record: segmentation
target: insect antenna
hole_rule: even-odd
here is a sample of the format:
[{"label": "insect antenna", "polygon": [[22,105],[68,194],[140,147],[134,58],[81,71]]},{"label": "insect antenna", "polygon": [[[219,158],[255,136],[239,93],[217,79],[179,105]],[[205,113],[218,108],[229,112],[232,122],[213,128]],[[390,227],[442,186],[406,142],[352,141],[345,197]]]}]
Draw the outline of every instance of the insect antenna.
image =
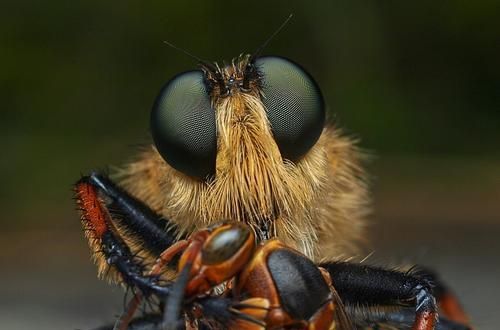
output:
[{"label": "insect antenna", "polygon": [[260,54],[263,50],[269,43],[287,24],[291,19],[293,16],[292,12],[275,31],[265,40],[263,44],[258,47],[252,54],[249,59],[249,63],[252,63]]},{"label": "insect antenna", "polygon": [[292,12],[275,31],[248,57],[248,59],[245,70],[243,82],[243,88],[247,90],[249,89],[250,80],[255,78],[256,71],[254,65],[255,61],[260,54],[263,50],[269,43],[287,24],[293,16]]},{"label": "insect antenna", "polygon": [[226,91],[224,80],[220,69],[217,64],[214,64],[195,55],[186,50],[179,47],[165,40],[163,42],[167,45],[176,50],[181,52],[191,58],[197,61],[203,71],[207,72],[207,71],[213,75],[215,79],[217,84],[222,92]]},{"label": "insect antenna", "polygon": [[168,41],[164,40],[163,43],[176,50],[183,53],[184,54],[193,59],[203,66],[210,70],[210,71],[215,72],[217,71],[217,68],[210,62],[199,57],[184,49],[179,47]]}]

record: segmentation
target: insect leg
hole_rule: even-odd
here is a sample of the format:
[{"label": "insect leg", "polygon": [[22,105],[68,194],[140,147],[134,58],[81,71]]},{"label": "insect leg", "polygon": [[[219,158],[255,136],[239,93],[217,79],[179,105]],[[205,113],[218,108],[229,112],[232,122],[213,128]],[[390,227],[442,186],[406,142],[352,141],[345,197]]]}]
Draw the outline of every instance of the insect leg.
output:
[{"label": "insect leg", "polygon": [[442,280],[437,273],[427,268],[423,268],[419,267],[417,273],[430,279],[434,286],[433,290],[439,307],[442,314],[452,321],[464,324],[469,324],[470,321],[461,304],[458,298],[453,292]]},{"label": "insect leg", "polygon": [[414,330],[431,330],[435,328],[438,318],[436,302],[433,293],[433,286],[430,279],[416,274],[406,273],[358,264],[354,264],[342,262],[334,262],[320,265],[329,271],[333,284],[342,299],[346,305],[364,305],[368,306],[389,305],[400,305],[415,306],[415,316],[412,328]]},{"label": "insect leg", "polygon": [[76,186],[78,202],[82,210],[82,221],[87,230],[92,232],[92,238],[95,243],[99,244],[101,249],[100,252],[104,255],[107,264],[118,271],[123,281],[129,285],[137,288],[146,295],[155,294],[161,296],[167,296],[169,291],[168,287],[160,286],[157,280],[157,276],[143,276],[145,266],[142,264],[140,259],[136,258],[120,236],[112,230],[110,216],[99,200],[96,188],[85,181],[80,181]]},{"label": "insect leg", "polygon": [[212,324],[217,324],[221,328],[232,330],[262,330],[266,329],[265,319],[270,310],[270,305],[268,300],[264,298],[249,298],[242,301],[235,300],[234,298],[218,296],[208,296],[197,299],[193,304],[194,310],[196,311],[194,317],[203,321],[199,323],[200,328],[208,327]]},{"label": "insect leg", "polygon": [[85,182],[94,187],[102,197],[101,201],[108,210],[113,213],[113,219],[117,224],[126,228],[128,234],[137,238],[143,248],[151,252],[156,256],[169,247],[177,241],[177,228],[173,223],[157,214],[142,202],[132,196],[107,177],[97,173],[92,173],[90,176],[84,177],[78,182]]},{"label": "insect leg", "polygon": [[113,225],[110,213],[100,197],[96,186],[90,183],[88,178],[84,178],[75,185],[76,197],[77,201],[82,213],[81,219],[91,246],[93,250],[95,259],[100,263],[99,267],[102,274],[105,270],[110,270],[117,273],[118,280],[123,282],[130,287],[138,289],[141,296],[135,295],[133,302],[135,307],[131,307],[119,321],[118,327],[123,328],[130,320],[136,307],[135,300],[139,300],[144,296],[157,295],[155,296],[164,297],[168,295],[170,291],[170,287],[162,285],[156,275],[144,275],[145,269],[146,268],[141,259],[135,256],[116,230]]}]

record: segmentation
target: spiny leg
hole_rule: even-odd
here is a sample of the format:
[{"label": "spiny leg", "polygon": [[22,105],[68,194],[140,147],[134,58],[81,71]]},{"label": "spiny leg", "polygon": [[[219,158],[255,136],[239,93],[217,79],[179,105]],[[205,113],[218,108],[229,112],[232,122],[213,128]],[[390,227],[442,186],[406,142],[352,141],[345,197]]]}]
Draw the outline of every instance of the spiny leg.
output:
[{"label": "spiny leg", "polygon": [[[120,227],[125,229],[129,239],[133,239],[134,243],[140,247],[142,251],[147,251],[155,257],[162,251],[174,244],[177,230],[176,226],[166,219],[158,215],[143,203],[129,194],[105,176],[94,172],[90,176],[81,178],[80,182],[86,182],[95,187],[100,194],[102,205],[108,212],[113,214],[109,217],[113,222],[111,225]],[[137,292],[129,303],[122,317],[126,318],[128,314],[133,315],[135,311],[139,306],[143,298],[141,292]],[[153,267],[149,275],[155,275],[159,274],[160,267]]]},{"label": "spiny leg", "polygon": [[[159,297],[166,297],[170,291],[169,287],[163,286],[156,275],[144,275],[146,268],[141,259],[135,256],[116,230],[112,217],[99,192],[99,187],[104,187],[107,194],[104,198],[111,198],[114,202],[107,201],[124,214],[132,214],[129,221],[132,226],[146,228],[140,235],[147,236],[155,231],[151,224],[141,225],[147,221],[145,217],[138,215],[141,205],[114,185],[95,175],[90,177],[84,177],[75,185],[76,199],[82,213],[82,223],[84,227],[96,260],[100,263],[100,270],[101,276],[105,269],[116,271],[120,280],[130,287],[138,289],[140,295],[135,296],[131,303],[129,309],[120,320],[118,328],[124,329],[132,317],[143,296],[155,295]],[[158,245],[166,245],[171,242],[166,240],[156,240]],[[100,186],[95,183],[100,183]]]},{"label": "spiny leg", "polygon": [[412,327],[413,330],[430,330],[435,329],[438,317],[436,302],[433,293],[433,285],[431,279],[410,272],[406,273],[358,264],[354,264],[343,262],[334,262],[321,264],[330,274],[334,286],[342,299],[346,305],[357,306],[414,306],[414,321]]},{"label": "spiny leg", "polygon": [[[167,264],[181,251],[188,245],[188,241],[182,240],[175,243],[163,252],[160,256],[155,262],[151,269],[148,273],[148,276],[159,276],[161,273],[163,267]],[[122,329],[121,324],[127,324],[132,318],[135,312],[139,307],[144,297],[143,296],[142,292],[136,292],[133,297],[129,302],[125,310],[125,311],[117,321],[115,327],[121,330]]]},{"label": "spiny leg", "polygon": [[132,196],[105,176],[97,173],[93,173],[89,176],[82,178],[79,183],[85,182],[97,189],[102,200],[103,205],[109,211],[113,213],[113,221],[127,229],[127,233],[137,238],[141,243],[143,248],[157,256],[177,241],[177,226],[167,219],[157,214],[142,202]]}]

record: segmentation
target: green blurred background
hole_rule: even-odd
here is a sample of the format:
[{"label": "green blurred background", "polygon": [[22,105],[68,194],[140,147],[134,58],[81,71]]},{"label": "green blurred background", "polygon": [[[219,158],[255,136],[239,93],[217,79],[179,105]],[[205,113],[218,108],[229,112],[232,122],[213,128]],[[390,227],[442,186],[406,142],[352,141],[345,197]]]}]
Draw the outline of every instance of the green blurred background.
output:
[{"label": "green blurred background", "polygon": [[149,142],[148,121],[150,107],[161,86],[173,75],[196,66],[191,59],[161,43],[165,39],[208,60],[228,60],[241,53],[255,50],[291,12],[295,17],[270,44],[264,53],[285,56],[305,66],[319,83],[335,120],[350,134],[361,138],[361,145],[375,155],[368,168],[373,176],[374,212],[370,225],[372,263],[387,265],[422,263],[438,269],[457,291],[479,329],[496,329],[500,271],[500,148],[500,3],[496,1],[310,1],[149,1],[23,1],[3,0],[0,6],[0,94],[2,101],[0,125],[4,151],[0,161],[0,239],[1,287],[0,318],[5,329],[88,329],[113,318],[122,308],[122,292],[97,280],[73,205],[71,187],[83,172],[121,164],[134,155],[137,144]]}]

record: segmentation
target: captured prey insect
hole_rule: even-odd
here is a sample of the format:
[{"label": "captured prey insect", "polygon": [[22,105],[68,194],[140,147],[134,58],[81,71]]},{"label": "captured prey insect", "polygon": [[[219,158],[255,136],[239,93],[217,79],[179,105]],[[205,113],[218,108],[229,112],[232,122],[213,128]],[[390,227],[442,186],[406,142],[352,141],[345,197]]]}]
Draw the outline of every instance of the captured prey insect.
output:
[{"label": "captured prey insect", "polygon": [[[143,264],[133,254],[114,229],[108,213],[99,201],[99,186],[106,186],[112,190],[117,189],[106,179],[97,175],[81,179],[76,187],[83,212],[83,220],[94,240],[98,240],[108,264],[119,271],[125,283],[138,290],[127,312],[117,325],[118,329],[127,328],[130,315],[144,296],[154,295],[158,298],[168,299],[165,316],[167,324],[175,329],[185,326],[200,328],[231,329],[329,329],[340,323],[351,328],[340,299],[332,287],[329,274],[300,253],[287,247],[277,239],[262,241],[256,249],[254,232],[242,222],[221,224],[193,233],[188,239],[178,241],[165,250],[146,274]],[[169,265],[181,253],[176,262],[179,275],[175,283],[182,283],[180,295],[175,293],[175,284],[162,283],[161,275],[165,266]],[[224,283],[223,292],[215,293],[214,287]],[[127,195],[129,207],[137,204]],[[180,321],[178,313],[180,304],[184,312]],[[121,208],[120,202],[113,207]]]},{"label": "captured prey insect", "polygon": [[[467,319],[453,295],[431,275],[423,272],[401,272],[340,261],[357,253],[357,249],[365,236],[364,225],[368,207],[368,196],[361,155],[354,142],[325,120],[325,103],[317,82],[301,66],[283,57],[260,56],[260,50],[251,55],[243,55],[222,66],[197,59],[200,69],[179,74],[163,87],[152,109],[151,128],[154,145],[144,150],[136,159],[114,175],[120,185],[97,173],[81,179],[76,186],[76,197],[82,212],[82,220],[99,272],[133,289],[135,295],[118,324],[117,329],[126,329],[142,298],[159,298],[158,312],[165,314],[165,320],[154,317],[131,322],[130,327],[158,329],[176,324],[174,311],[179,311],[181,326],[192,327],[258,329],[292,328],[327,329],[331,328],[378,327],[384,324],[415,329],[467,329]],[[209,248],[218,260],[231,260],[229,268],[219,268],[210,263]],[[219,230],[230,232],[235,228],[234,246]],[[256,278],[246,274],[257,270]],[[254,251],[252,239],[260,246]],[[305,301],[297,306],[297,296]]]}]

